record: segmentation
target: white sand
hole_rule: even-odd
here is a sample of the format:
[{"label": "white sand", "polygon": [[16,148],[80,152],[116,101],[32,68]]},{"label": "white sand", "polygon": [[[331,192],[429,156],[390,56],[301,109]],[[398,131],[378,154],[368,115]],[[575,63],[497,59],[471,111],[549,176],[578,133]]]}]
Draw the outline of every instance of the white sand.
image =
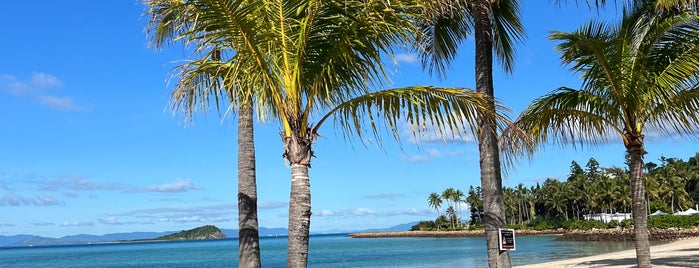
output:
[{"label": "white sand", "polygon": [[[681,240],[659,245],[651,246],[651,260],[653,267],[657,268],[670,267],[699,267],[699,238],[689,238],[691,239]],[[573,259],[520,266],[514,266],[520,268],[549,268],[570,267],[583,268],[587,267],[624,268],[636,267],[635,249],[623,251]]]}]

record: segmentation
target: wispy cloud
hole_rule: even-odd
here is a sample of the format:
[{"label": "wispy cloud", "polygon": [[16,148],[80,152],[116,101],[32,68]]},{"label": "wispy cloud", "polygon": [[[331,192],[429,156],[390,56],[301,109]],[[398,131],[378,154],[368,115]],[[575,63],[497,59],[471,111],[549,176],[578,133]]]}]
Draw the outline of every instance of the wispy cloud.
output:
[{"label": "wispy cloud", "polygon": [[55,224],[56,223],[48,222],[35,222],[31,224],[34,226],[54,226]]},{"label": "wispy cloud", "polygon": [[258,208],[261,209],[270,209],[283,208],[288,207],[288,202],[284,201],[263,201],[258,204]]},{"label": "wispy cloud", "polygon": [[417,62],[417,58],[414,54],[406,53],[395,54],[395,60],[400,63],[407,63],[411,64]]},{"label": "wispy cloud", "polygon": [[93,222],[81,222],[75,221],[69,222],[67,221],[59,225],[62,227],[74,227],[89,226],[93,226],[96,224]]},{"label": "wispy cloud", "polygon": [[19,98],[28,99],[38,104],[55,110],[64,111],[89,111],[90,107],[78,105],[71,96],[60,96],[55,93],[63,86],[61,81],[53,75],[39,72],[40,73],[34,73],[27,79],[20,79],[14,76],[7,74],[0,74],[0,93],[3,91],[15,97]]},{"label": "wispy cloud", "polygon": [[235,204],[222,204],[224,205],[201,206],[166,207],[140,210],[136,210],[124,213],[116,214],[100,220],[101,223],[114,225],[121,224],[137,224],[163,222],[177,222],[181,223],[194,222],[226,222],[233,221],[236,210]]},{"label": "wispy cloud", "polygon": [[446,157],[453,157],[462,155],[464,151],[443,151],[433,148],[429,148],[425,153],[421,154],[406,155],[402,157],[403,161],[411,163],[419,163],[432,161],[439,158]]},{"label": "wispy cloud", "polygon": [[431,210],[427,209],[413,209],[415,208],[392,210],[379,211],[369,208],[354,208],[356,209],[339,210],[335,211],[322,209],[317,211],[313,211],[312,217],[328,217],[345,218],[361,216],[374,217],[387,217],[407,215],[416,216],[430,216],[433,214]]},{"label": "wispy cloud", "polygon": [[110,225],[121,225],[125,224],[123,223],[116,217],[112,216],[105,219],[99,219],[100,223]]},{"label": "wispy cloud", "polygon": [[88,191],[107,190],[120,190],[125,188],[126,185],[114,183],[99,183],[88,181],[83,175],[67,174],[62,174],[54,177],[56,179],[48,180],[30,180],[29,183],[37,185],[40,190],[50,191],[63,190]]},{"label": "wispy cloud", "polygon": [[365,198],[372,199],[387,199],[391,200],[396,198],[405,197],[405,195],[404,194],[394,193],[381,193],[377,194],[365,196]]},{"label": "wispy cloud", "polygon": [[198,189],[194,184],[191,179],[185,179],[178,178],[175,182],[153,185],[149,186],[142,189],[143,191],[152,192],[162,192],[168,193],[177,192],[184,192]]},{"label": "wispy cloud", "polygon": [[63,206],[64,202],[56,199],[52,196],[49,193],[39,197],[25,197],[15,194],[11,193],[7,194],[0,199],[0,206]]}]

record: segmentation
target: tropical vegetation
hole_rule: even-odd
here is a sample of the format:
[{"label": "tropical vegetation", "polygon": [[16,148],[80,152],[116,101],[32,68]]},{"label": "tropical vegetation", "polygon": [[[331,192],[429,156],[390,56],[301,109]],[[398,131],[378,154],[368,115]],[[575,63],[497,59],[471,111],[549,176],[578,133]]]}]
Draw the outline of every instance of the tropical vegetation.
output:
[{"label": "tropical vegetation", "polygon": [[624,8],[622,22],[610,24],[602,21],[593,21],[572,32],[553,32],[550,38],[559,41],[557,48],[561,53],[562,62],[571,66],[571,70],[582,74],[583,82],[581,89],[562,87],[534,101],[520,116],[519,126],[530,133],[540,145],[551,141],[566,145],[601,144],[613,138],[621,139],[629,156],[631,203],[633,214],[637,262],[639,267],[650,267],[650,251],[647,226],[645,188],[643,181],[644,151],[645,136],[649,134],[695,136],[699,120],[699,90],[695,84],[699,75],[699,18],[693,8],[677,8],[656,12],[656,1],[636,1]]},{"label": "tropical vegetation", "polygon": [[[513,187],[503,186],[506,214],[506,225],[512,228],[526,228],[541,230],[562,228],[571,229],[589,229],[621,226],[627,228],[633,225],[632,220],[603,223],[595,221],[586,221],[585,215],[604,213],[632,213],[630,185],[629,184],[630,172],[629,168],[611,167],[601,167],[596,158],[590,158],[583,167],[575,161],[571,162],[569,175],[563,181],[553,178],[547,178],[543,182],[532,185],[519,184]],[[644,168],[646,172],[644,182],[646,186],[647,214],[658,211],[671,214],[693,208],[699,203],[699,153],[686,159],[660,157],[659,163],[647,162]],[[456,218],[458,222],[467,224],[470,229],[483,228],[482,214],[483,208],[482,193],[479,186],[470,186],[467,195],[451,201],[452,206],[456,202],[468,208],[469,214],[468,220],[461,219],[461,215],[445,212],[432,221],[423,221],[412,228],[421,230],[442,229],[446,230],[461,229],[452,225],[452,219]],[[681,220],[689,217],[669,217],[654,217],[649,223],[649,227],[664,228],[676,227],[685,228],[699,225],[690,220]],[[428,197],[428,205],[434,208],[434,201]],[[442,193],[460,191],[450,188]],[[443,196],[432,192],[431,196]]]}]

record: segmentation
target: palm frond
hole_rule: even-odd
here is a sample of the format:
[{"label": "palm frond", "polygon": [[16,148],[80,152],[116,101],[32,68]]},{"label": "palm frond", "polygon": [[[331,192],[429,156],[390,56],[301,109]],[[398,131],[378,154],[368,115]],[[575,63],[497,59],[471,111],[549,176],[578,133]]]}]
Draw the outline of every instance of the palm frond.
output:
[{"label": "palm frond", "polygon": [[493,7],[493,27],[494,49],[500,64],[506,72],[510,73],[514,70],[515,54],[515,44],[523,42],[526,36],[525,29],[520,20],[521,14],[521,6],[518,0],[499,0]]},{"label": "palm frond", "polygon": [[649,103],[648,112],[643,120],[649,123],[646,125],[647,129],[667,136],[676,135],[693,139],[699,138],[699,101],[699,87],[665,93],[672,96],[669,98],[663,97]]},{"label": "palm frond", "polygon": [[617,126],[625,126],[621,114],[620,107],[612,105],[606,98],[594,95],[587,91],[564,88],[560,88],[553,92],[537,99],[521,114],[516,123],[520,128],[531,136],[536,145],[540,146],[548,142],[557,143],[562,146],[567,145],[580,146],[587,144],[596,145],[605,143],[613,136],[622,136],[624,131]]},{"label": "palm frond", "polygon": [[463,1],[453,0],[426,2],[425,16],[417,19],[417,26],[420,31],[419,37],[414,48],[420,57],[423,67],[431,74],[441,77],[445,75],[447,68],[456,57],[459,45],[471,35],[473,30],[472,20],[472,16],[467,4]]},{"label": "palm frond", "polygon": [[[509,110],[500,104],[496,104],[499,113],[494,114],[487,109],[487,97],[480,93],[459,88],[438,88],[423,86],[402,88],[390,89],[366,94],[352,99],[339,105],[324,116],[318,123],[316,130],[331,116],[335,118],[335,124],[339,126],[346,138],[358,137],[362,142],[369,133],[380,143],[382,126],[400,143],[401,123],[406,123],[415,140],[419,142],[422,133],[430,131],[436,132],[444,139],[463,138],[467,135],[475,138],[478,130],[477,118],[494,118],[500,131],[507,127],[509,120],[505,113]],[[365,123],[370,127],[365,130]]]}]

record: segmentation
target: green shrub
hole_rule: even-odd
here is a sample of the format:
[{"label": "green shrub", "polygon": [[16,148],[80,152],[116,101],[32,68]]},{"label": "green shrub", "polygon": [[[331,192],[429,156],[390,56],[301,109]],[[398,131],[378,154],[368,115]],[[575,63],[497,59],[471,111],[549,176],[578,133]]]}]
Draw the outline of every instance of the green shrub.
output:
[{"label": "green shrub", "polygon": [[530,229],[539,230],[547,230],[556,229],[564,226],[562,224],[563,221],[559,218],[551,218],[537,217],[529,222],[527,225]]},{"label": "green shrub", "polygon": [[632,227],[633,225],[633,220],[631,219],[625,219],[620,222],[620,226],[623,228],[627,229]]},{"label": "green shrub", "polygon": [[648,228],[658,228],[662,229],[675,228],[682,228],[686,229],[695,227],[699,225],[699,213],[691,216],[667,215],[653,216],[648,218]]},{"label": "green shrub", "polygon": [[607,223],[607,228],[615,228],[619,226],[619,222],[616,220],[611,220],[611,221]]}]

